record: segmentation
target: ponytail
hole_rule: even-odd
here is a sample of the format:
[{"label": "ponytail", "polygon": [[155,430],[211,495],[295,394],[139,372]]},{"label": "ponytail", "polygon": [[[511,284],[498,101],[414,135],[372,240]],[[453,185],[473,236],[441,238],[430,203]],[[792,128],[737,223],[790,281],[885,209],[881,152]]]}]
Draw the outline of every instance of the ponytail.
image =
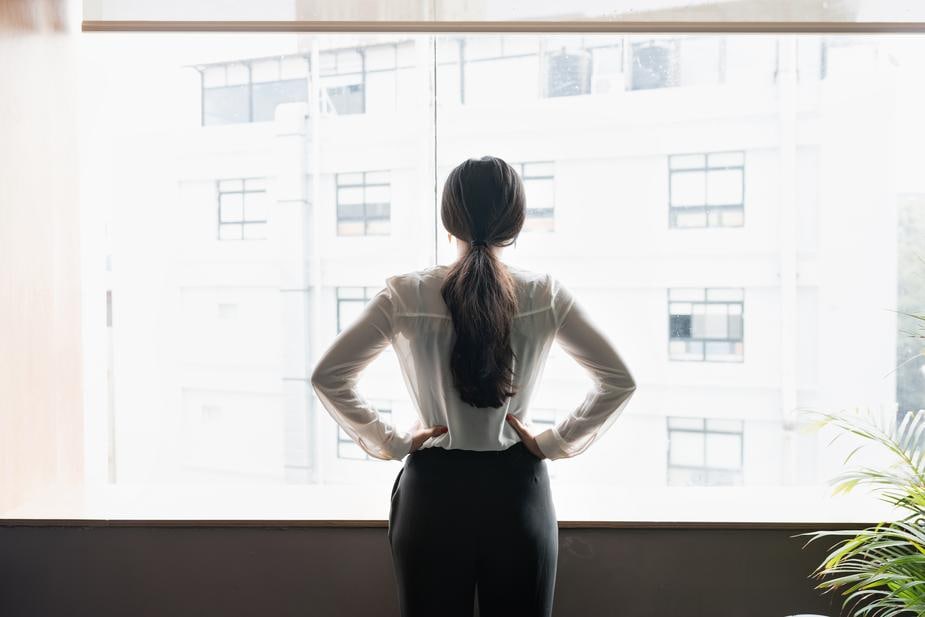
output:
[{"label": "ponytail", "polygon": [[511,345],[513,322],[518,306],[515,282],[509,271],[491,249],[491,245],[504,246],[513,242],[522,227],[525,216],[525,202],[522,181],[510,165],[495,157],[484,157],[480,160],[469,159],[451,172],[444,190],[442,216],[444,224],[457,238],[474,237],[463,256],[452,265],[441,288],[441,294],[451,314],[455,335],[450,361],[454,384],[462,400],[475,407],[497,408],[518,391],[514,384],[514,355]]}]

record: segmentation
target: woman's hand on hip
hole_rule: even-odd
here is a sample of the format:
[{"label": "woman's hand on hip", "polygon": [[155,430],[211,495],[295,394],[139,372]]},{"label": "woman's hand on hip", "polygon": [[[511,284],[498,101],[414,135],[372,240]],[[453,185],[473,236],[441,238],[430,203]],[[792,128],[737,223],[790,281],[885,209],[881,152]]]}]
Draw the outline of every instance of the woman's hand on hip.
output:
[{"label": "woman's hand on hip", "polygon": [[449,430],[446,426],[440,425],[423,428],[418,430],[413,433],[412,445],[409,453],[419,449],[424,442],[431,437],[434,437],[445,433]]},{"label": "woman's hand on hip", "polygon": [[506,414],[506,420],[518,433],[525,445],[532,454],[541,460],[546,458],[545,454],[540,450],[533,435],[525,424],[518,418],[510,414]]}]

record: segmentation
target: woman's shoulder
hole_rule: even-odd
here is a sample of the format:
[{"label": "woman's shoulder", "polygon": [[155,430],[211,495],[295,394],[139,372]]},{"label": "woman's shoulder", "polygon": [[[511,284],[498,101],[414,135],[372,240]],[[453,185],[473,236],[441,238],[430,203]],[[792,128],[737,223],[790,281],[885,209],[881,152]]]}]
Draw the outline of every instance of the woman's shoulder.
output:
[{"label": "woman's shoulder", "polygon": [[418,269],[401,272],[388,277],[386,280],[390,286],[399,285],[419,284],[428,281],[437,281],[442,279],[448,266],[438,264]]},{"label": "woman's shoulder", "polygon": [[520,314],[530,313],[550,308],[557,280],[553,275],[547,272],[519,267],[508,263],[508,270],[518,283]]},{"label": "woman's shoulder", "polygon": [[513,264],[506,264],[508,270],[514,278],[526,284],[539,285],[549,284],[552,280],[552,277],[549,273],[522,268]]}]

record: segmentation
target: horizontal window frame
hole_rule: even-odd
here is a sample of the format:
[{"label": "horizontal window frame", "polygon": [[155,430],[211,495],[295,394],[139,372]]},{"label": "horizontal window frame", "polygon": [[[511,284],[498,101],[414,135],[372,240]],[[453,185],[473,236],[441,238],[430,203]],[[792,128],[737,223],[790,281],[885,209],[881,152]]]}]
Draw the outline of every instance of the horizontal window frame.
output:
[{"label": "horizontal window frame", "polygon": [[[45,519],[37,518],[0,518],[0,528],[9,527],[130,527],[207,528],[211,527],[234,528],[287,528],[291,527],[308,528],[387,528],[390,521],[381,519],[241,519],[156,519],[134,518],[130,519],[70,518]],[[849,530],[875,526],[877,522],[857,522],[769,521],[765,522],[715,521],[630,521],[558,520],[558,528],[588,529],[593,528],[616,529],[719,529],[742,530],[756,529],[831,530]]]},{"label": "horizontal window frame", "polygon": [[664,20],[587,20],[532,20],[482,21],[442,20],[385,20],[379,21],[357,20],[83,20],[80,27],[83,32],[277,32],[304,33],[374,33],[379,32],[452,33],[661,33],[669,34],[700,33],[732,34],[736,33],[809,34],[844,33],[857,34],[925,34],[925,21],[911,21],[889,20],[858,22],[838,21],[820,21],[738,20],[734,21]]}]

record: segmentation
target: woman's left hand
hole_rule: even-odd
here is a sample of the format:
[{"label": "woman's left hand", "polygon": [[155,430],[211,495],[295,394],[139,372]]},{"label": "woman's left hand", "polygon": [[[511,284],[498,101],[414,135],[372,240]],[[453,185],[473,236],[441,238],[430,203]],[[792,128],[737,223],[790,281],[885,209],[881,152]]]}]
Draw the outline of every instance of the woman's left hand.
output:
[{"label": "woman's left hand", "polygon": [[539,448],[533,435],[525,424],[518,418],[510,414],[506,414],[506,419],[511,426],[513,426],[530,452],[540,459],[547,458]]}]

